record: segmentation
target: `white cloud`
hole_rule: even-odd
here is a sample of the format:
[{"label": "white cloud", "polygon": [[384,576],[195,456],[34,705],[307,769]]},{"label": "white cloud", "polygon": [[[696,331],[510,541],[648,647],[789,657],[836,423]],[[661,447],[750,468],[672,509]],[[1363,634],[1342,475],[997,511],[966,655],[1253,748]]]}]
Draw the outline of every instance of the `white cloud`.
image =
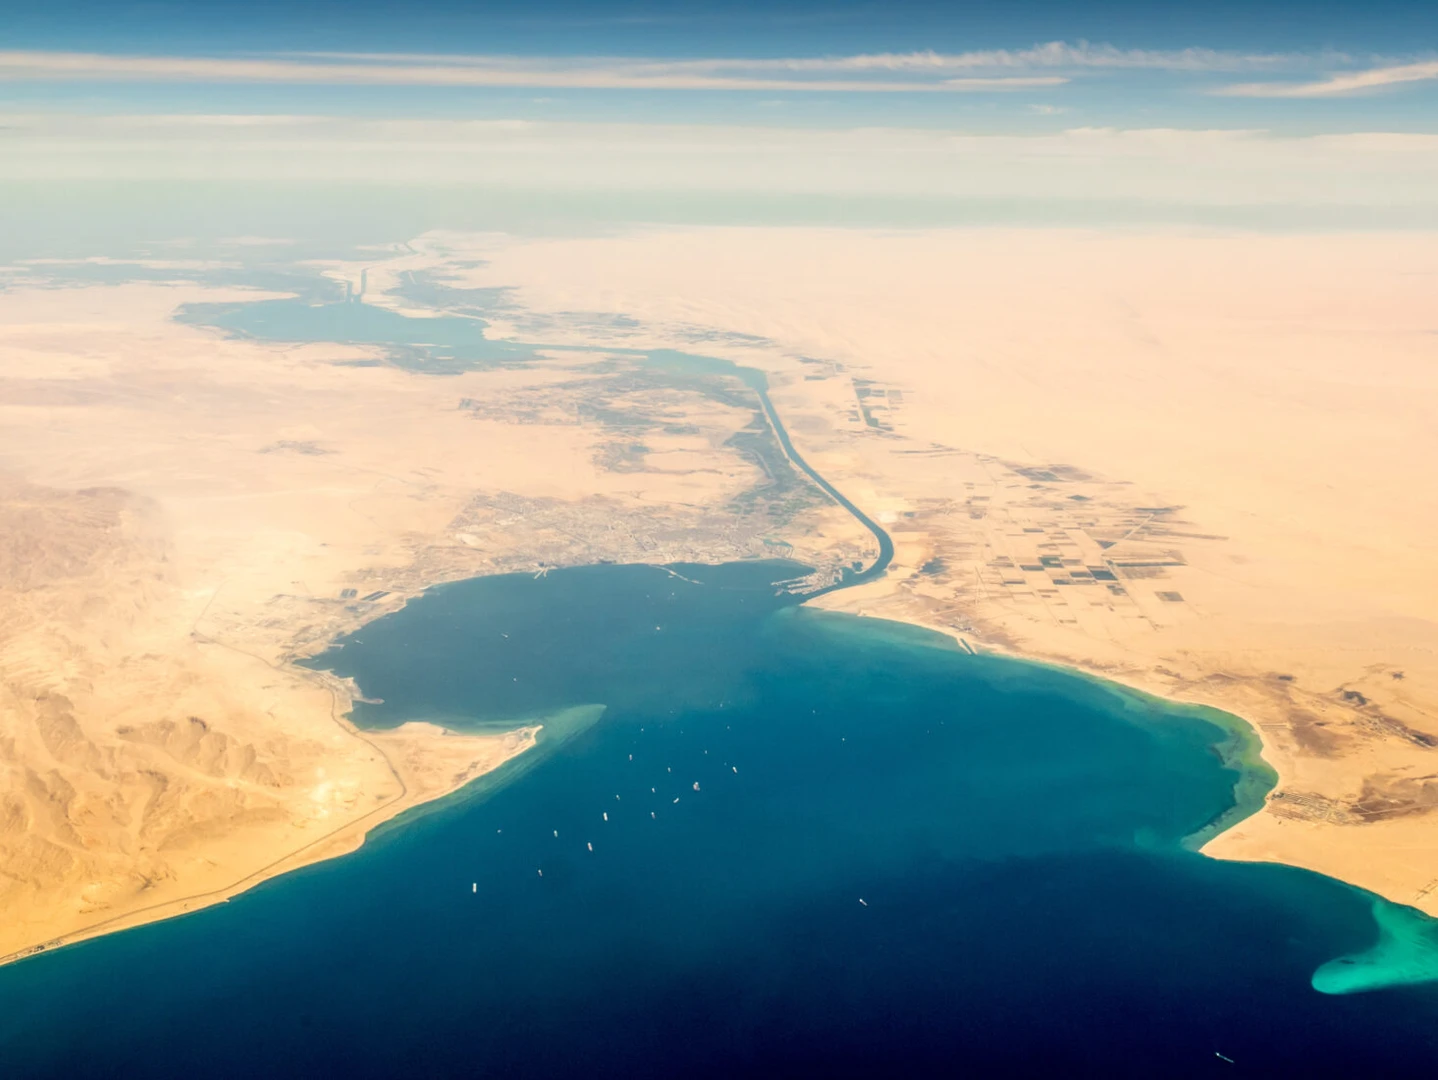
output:
[{"label": "white cloud", "polygon": [[1349,62],[1342,54],[1307,55],[1239,52],[1198,48],[1167,50],[1121,49],[1111,45],[1054,41],[1016,50],[987,50],[952,53],[922,51],[814,57],[718,58],[533,57],[356,52],[305,52],[268,55],[146,56],[16,50],[0,51],[0,81],[130,81],[535,88],[846,92],[937,92],[1022,90],[1061,85],[1073,74],[1113,69],[1148,69],[1187,73],[1298,70]]},{"label": "white cloud", "polygon": [[1238,84],[1222,88],[1215,93],[1227,96],[1281,98],[1312,98],[1345,95],[1377,88],[1411,82],[1438,79],[1438,60],[1417,63],[1394,65],[1332,76],[1326,79],[1303,83],[1256,83]]},{"label": "white cloud", "polygon": [[[904,73],[940,75],[951,71],[1112,68],[1177,70],[1182,71],[1234,71],[1282,67],[1312,67],[1317,58],[1294,54],[1255,54],[1199,48],[1172,50],[1124,49],[1081,41],[1076,43],[1050,42],[1019,50],[991,50],[945,53],[928,50],[843,56],[774,58],[721,58],[644,60],[616,57],[597,62],[612,70],[647,76],[736,72],[831,73]],[[537,64],[555,65],[563,61],[451,54],[447,55],[404,53],[308,52],[289,55],[318,60],[392,64],[450,65],[516,69]],[[1347,60],[1342,54],[1325,54],[1322,59],[1331,64]]]},{"label": "white cloud", "polygon": [[153,81],[197,83],[281,83],[286,84],[615,89],[844,92],[932,92],[1021,90],[1059,85],[1067,81],[1064,76],[1048,74],[895,81],[891,79],[795,77],[798,69],[783,69],[783,77],[718,73],[671,63],[478,57],[417,62],[373,55],[362,59],[301,60],[277,58],[140,56],[25,51],[0,51],[0,80]]},{"label": "white cloud", "polygon": [[864,70],[987,69],[1069,69],[1102,68],[1155,69],[1190,71],[1229,71],[1288,65],[1306,62],[1305,58],[1284,54],[1247,54],[1200,48],[1173,50],[1120,49],[1113,46],[1080,41],[1075,44],[1052,42],[1020,50],[991,50],[949,54],[930,52],[864,55],[830,59],[773,61],[780,65],[791,65],[798,69]]}]

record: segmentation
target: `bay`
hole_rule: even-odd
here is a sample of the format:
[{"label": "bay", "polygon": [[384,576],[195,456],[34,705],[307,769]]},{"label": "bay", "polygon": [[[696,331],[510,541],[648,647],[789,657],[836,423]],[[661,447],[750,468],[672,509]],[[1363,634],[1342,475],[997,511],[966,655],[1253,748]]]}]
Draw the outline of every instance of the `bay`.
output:
[{"label": "bay", "polygon": [[1221,863],[1193,853],[1191,839],[1254,799],[1253,764],[1237,721],[1038,665],[965,653],[945,637],[890,623],[809,610],[772,586],[803,569],[776,562],[719,566],[599,566],[479,579],[440,587],[351,637],[313,663],[356,678],[371,703],[357,706],[356,722],[374,728],[425,718],[476,730],[538,718],[546,725],[540,748],[459,795],[384,826],[356,854],[276,879],[217,908],[47,954],[0,970],[0,1055],[8,1075],[419,1076],[898,1075],[1014,1075],[1037,1070],[1126,1075],[1377,1075],[1433,1061],[1438,993],[1431,984],[1386,985],[1410,969],[1427,978],[1430,921],[1341,884],[1294,868]]}]

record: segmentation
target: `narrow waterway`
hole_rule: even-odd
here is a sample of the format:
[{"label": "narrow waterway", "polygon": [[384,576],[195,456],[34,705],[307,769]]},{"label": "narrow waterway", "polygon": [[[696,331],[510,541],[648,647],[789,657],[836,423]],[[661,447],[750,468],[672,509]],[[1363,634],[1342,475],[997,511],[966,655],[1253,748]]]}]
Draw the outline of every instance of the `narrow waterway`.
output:
[{"label": "narrow waterway", "polygon": [[[794,446],[765,386],[754,386],[766,417],[787,458],[819,486],[829,496],[852,515],[874,536],[878,543],[878,551],[875,561],[862,571],[846,575],[844,579],[811,595],[817,595],[860,584],[881,577],[892,562],[894,551],[892,539],[884,529],[837,489],[802,457]],[[762,380],[763,372],[755,372]]]}]

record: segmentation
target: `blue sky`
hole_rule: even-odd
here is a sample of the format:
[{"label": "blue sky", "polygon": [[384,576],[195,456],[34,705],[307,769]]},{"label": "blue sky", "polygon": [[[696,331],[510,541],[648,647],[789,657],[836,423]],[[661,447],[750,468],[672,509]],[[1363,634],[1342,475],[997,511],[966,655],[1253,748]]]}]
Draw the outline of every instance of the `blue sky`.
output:
[{"label": "blue sky", "polygon": [[[988,4],[892,2],[575,3],[570,0],[468,3],[286,2],[255,0],[196,3],[63,0],[40,4],[3,1],[8,10],[2,49],[35,58],[62,53],[93,53],[119,58],[211,58],[213,71],[180,78],[160,70],[79,74],[56,67],[0,65],[0,105],[84,110],[283,111],[568,119],[739,121],[756,123],[962,125],[971,130],[1049,130],[1074,125],[1263,127],[1287,132],[1438,129],[1438,3],[1399,0],[1364,3],[1061,3],[1030,0]],[[447,66],[437,56],[473,66],[486,57],[555,72],[554,84],[478,85],[424,79],[421,69]],[[627,60],[675,64],[729,61],[729,66],[675,73],[622,83],[569,85],[557,76]],[[1432,72],[1379,86],[1323,89],[1332,78],[1423,67]],[[234,64],[264,57],[289,70],[244,74]],[[409,67],[411,77],[376,84],[380,67]],[[832,65],[805,70],[764,67],[784,60]],[[891,66],[854,67],[864,58],[890,57]],[[403,54],[406,61],[384,62],[378,54]]]},{"label": "blue sky", "polygon": [[912,207],[947,201],[1031,206],[1045,220],[1064,207],[1197,207],[1280,217],[1309,207],[1319,219],[1431,221],[1438,212],[1438,3],[1384,0],[1368,3],[842,3],[578,3],[555,0],[477,3],[145,2],[62,0],[39,4],[0,0],[0,184],[326,185],[563,193],[568,200],[641,194],[671,198],[888,200]]},{"label": "blue sky", "polygon": [[1424,0],[1375,0],[1369,3],[1304,0],[1089,2],[1030,0],[979,3],[854,0],[726,0],[722,2],[607,2],[564,0],[466,0],[399,4],[372,0],[189,0],[64,0],[22,4],[6,1],[6,38],[14,47],[188,50],[208,48],[260,49],[278,46],[465,50],[478,52],[745,55],[933,49],[952,51],[1013,46],[1039,40],[1102,40],[1127,47],[1304,49],[1343,48],[1382,52],[1403,51],[1438,32],[1438,9]]}]

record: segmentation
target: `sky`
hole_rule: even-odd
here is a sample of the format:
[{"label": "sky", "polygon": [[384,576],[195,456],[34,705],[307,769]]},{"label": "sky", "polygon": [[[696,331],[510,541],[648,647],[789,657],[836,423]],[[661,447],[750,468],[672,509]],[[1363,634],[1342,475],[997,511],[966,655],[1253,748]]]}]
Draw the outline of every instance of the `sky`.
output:
[{"label": "sky", "polygon": [[1438,225],[1438,2],[1219,3],[893,2],[425,2],[222,0],[200,3],[57,0],[43,4],[0,1],[0,186],[11,193],[0,220],[15,227],[22,208],[142,217],[165,205],[205,207],[205,190],[223,207],[282,212],[323,191],[328,210],[369,200],[402,209],[405,193],[463,224],[505,225],[548,217],[748,220],[819,213],[840,221],[1224,221],[1248,226],[1411,227]]}]

